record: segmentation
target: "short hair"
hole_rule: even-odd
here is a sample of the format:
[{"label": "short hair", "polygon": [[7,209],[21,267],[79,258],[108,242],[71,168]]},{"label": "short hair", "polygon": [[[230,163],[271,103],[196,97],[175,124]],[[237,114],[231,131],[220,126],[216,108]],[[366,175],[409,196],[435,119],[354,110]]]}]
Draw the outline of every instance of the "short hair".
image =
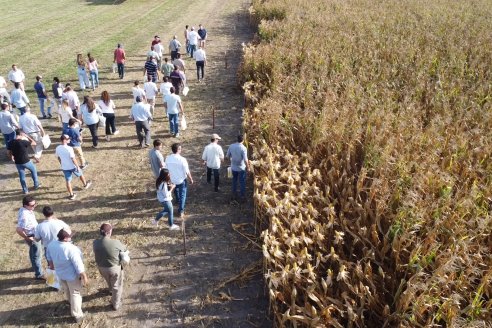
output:
[{"label": "short hair", "polygon": [[173,143],[171,147],[172,152],[175,154],[177,153],[179,148],[182,145],[179,143]]},{"label": "short hair", "polygon": [[41,80],[43,78],[39,75],[37,75],[36,78],[37,81]]},{"label": "short hair", "polygon": [[112,230],[112,228],[111,224],[107,223],[103,223],[100,227],[99,231],[100,233],[100,235],[105,236],[109,235]]},{"label": "short hair", "polygon": [[15,132],[17,136],[18,136],[23,133],[23,130],[19,128],[15,129]]},{"label": "short hair", "polygon": [[34,197],[29,195],[23,197],[22,202],[23,206],[30,205],[28,204],[32,202],[35,201]]},{"label": "short hair", "polygon": [[164,82],[168,82],[169,79],[168,76],[164,76],[163,79]]},{"label": "short hair", "polygon": [[62,229],[58,232],[57,237],[59,241],[63,241],[65,239],[72,236],[71,235],[71,234],[66,231],[67,230]]},{"label": "short hair", "polygon": [[4,110],[9,108],[8,104],[4,102],[2,102],[1,105],[1,109]]},{"label": "short hair", "polygon": [[119,48],[122,46],[119,42],[117,45],[118,49]]},{"label": "short hair", "polygon": [[242,135],[238,135],[237,138],[237,142],[243,142],[244,139]]},{"label": "short hair", "polygon": [[159,139],[155,139],[153,142],[153,146],[156,147],[160,146],[162,145],[162,141]]},{"label": "short hair", "polygon": [[178,52],[176,55],[176,58],[180,58],[181,56],[180,52],[179,54]]},{"label": "short hair", "polygon": [[58,77],[54,77],[53,79],[54,81],[59,83],[60,82]]},{"label": "short hair", "polygon": [[170,89],[170,93],[173,94],[175,93],[175,88],[173,85]]},{"label": "short hair", "polygon": [[165,62],[168,62],[168,58],[166,56],[164,59]]},{"label": "short hair", "polygon": [[142,102],[142,100],[140,96],[137,96],[135,99],[136,102]]},{"label": "short hair", "polygon": [[139,85],[139,80],[135,80],[134,83],[135,87],[137,85]]},{"label": "short hair", "polygon": [[14,86],[17,90],[20,86],[20,83],[18,82],[14,82]]},{"label": "short hair", "polygon": [[68,125],[71,126],[77,122],[77,119],[73,118],[70,118],[68,122]]},{"label": "short hair", "polygon": [[49,206],[44,206],[42,210],[43,215],[46,217],[50,217],[54,215],[54,213],[53,209]]},{"label": "short hair", "polygon": [[174,70],[178,70],[178,66],[176,65],[174,65]]}]

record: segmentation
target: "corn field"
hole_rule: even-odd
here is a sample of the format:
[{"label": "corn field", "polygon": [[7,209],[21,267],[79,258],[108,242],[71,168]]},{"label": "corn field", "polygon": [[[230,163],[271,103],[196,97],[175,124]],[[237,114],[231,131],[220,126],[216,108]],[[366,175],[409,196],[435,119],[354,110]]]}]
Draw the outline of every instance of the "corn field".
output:
[{"label": "corn field", "polygon": [[247,103],[244,123],[248,144],[253,151],[254,178],[257,219],[266,229],[262,232],[265,275],[275,324],[280,327],[483,327],[491,325],[492,171],[492,70],[492,2],[485,0],[468,1],[316,0],[254,0],[251,9],[252,20],[258,23],[258,43],[244,47],[244,61],[239,73],[245,88]]}]

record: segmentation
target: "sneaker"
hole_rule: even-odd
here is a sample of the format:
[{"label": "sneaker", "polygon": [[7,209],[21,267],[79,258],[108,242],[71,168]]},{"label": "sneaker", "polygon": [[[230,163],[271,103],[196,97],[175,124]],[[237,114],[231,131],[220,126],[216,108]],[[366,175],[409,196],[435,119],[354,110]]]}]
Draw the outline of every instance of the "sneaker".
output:
[{"label": "sneaker", "polygon": [[35,277],[35,280],[43,280],[43,281],[47,280],[45,275],[40,275],[42,276]]},{"label": "sneaker", "polygon": [[43,184],[39,184],[33,188],[36,190],[38,190],[42,185]]},{"label": "sneaker", "polygon": [[99,147],[96,145],[92,145],[92,148],[97,149]]},{"label": "sneaker", "polygon": [[78,317],[75,317],[75,320],[77,324],[78,324],[82,323],[87,316],[87,312],[84,312],[82,316]]},{"label": "sneaker", "polygon": [[53,116],[50,114],[47,116],[51,119]]},{"label": "sneaker", "polygon": [[84,189],[86,189],[90,188],[91,184],[92,186],[92,182],[90,179],[88,182],[87,180],[85,187],[84,185]]},{"label": "sneaker", "polygon": [[74,200],[76,198],[76,194],[75,193],[69,196],[70,201],[71,200]]},{"label": "sneaker", "polygon": [[157,226],[158,225],[158,221],[156,219],[152,219],[151,222],[151,224]]},{"label": "sneaker", "polygon": [[110,136],[108,135],[105,137],[107,139],[105,140],[109,142],[110,140]]},{"label": "sneaker", "polygon": [[22,191],[24,192],[22,193],[26,195],[30,193],[29,192],[28,190],[24,190],[26,191]]},{"label": "sneaker", "polygon": [[176,133],[175,136],[177,139],[179,137],[179,133]]},{"label": "sneaker", "polygon": [[178,225],[174,224],[173,225],[169,227],[169,230],[173,231],[177,231],[181,229],[180,228]]},{"label": "sneaker", "polygon": [[117,135],[121,132],[119,130],[115,130],[113,134],[113,135]]}]

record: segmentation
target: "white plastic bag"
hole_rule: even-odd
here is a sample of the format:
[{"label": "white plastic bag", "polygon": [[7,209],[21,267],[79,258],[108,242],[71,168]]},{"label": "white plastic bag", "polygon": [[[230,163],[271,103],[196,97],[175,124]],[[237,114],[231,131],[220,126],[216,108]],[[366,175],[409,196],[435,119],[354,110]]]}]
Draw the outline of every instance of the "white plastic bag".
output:
[{"label": "white plastic bag", "polygon": [[55,270],[52,270],[48,268],[46,270],[46,284],[50,287],[60,290],[61,288],[60,282]]},{"label": "white plastic bag", "polygon": [[232,178],[233,174],[232,175],[232,170],[230,166],[228,166],[227,169],[227,178]]},{"label": "white plastic bag", "polygon": [[113,73],[117,73],[117,63],[113,63],[112,65],[112,69]]},{"label": "white plastic bag", "polygon": [[185,117],[183,114],[181,121],[181,130],[183,130],[183,131],[187,129],[187,122]]},{"label": "white plastic bag", "polygon": [[42,142],[44,149],[48,149],[51,144],[51,142],[50,138],[48,134],[45,134],[42,138]]},{"label": "white plastic bag", "polygon": [[130,262],[129,250],[125,250],[127,251],[120,251],[119,256],[120,260],[120,264],[123,266],[127,266]]},{"label": "white plastic bag", "polygon": [[188,95],[189,91],[189,87],[187,86],[186,85],[183,89],[183,95],[186,96]]},{"label": "white plastic bag", "polygon": [[106,117],[101,114],[99,114],[99,124],[101,127],[105,127],[106,123]]}]

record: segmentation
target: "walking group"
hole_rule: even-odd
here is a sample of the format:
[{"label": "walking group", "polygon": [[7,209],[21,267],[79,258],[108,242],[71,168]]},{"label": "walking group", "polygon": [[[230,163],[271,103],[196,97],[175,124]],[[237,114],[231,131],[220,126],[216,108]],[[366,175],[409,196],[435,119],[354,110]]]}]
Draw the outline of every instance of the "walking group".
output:
[{"label": "walking group", "polygon": [[[79,322],[83,319],[81,290],[88,282],[82,251],[71,242],[73,232],[66,223],[56,218],[51,206],[44,206],[42,212],[46,220],[38,224],[35,211],[36,201],[30,193],[25,171],[30,172],[34,191],[42,187],[36,166],[41,160],[43,149],[49,147],[51,142],[41,120],[57,117],[60,123],[60,144],[56,147],[55,154],[60,166],[70,201],[77,199],[72,187],[73,176],[79,179],[83,190],[91,188],[92,181],[86,178],[84,171],[89,165],[82,149],[84,129],[89,131],[91,146],[97,149],[99,145],[98,127],[105,126],[105,138],[108,143],[119,131],[116,127],[116,106],[107,90],[102,91],[98,100],[93,100],[94,91],[100,87],[98,61],[89,52],[86,61],[80,53],[75,60],[80,91],[84,93],[82,104],[71,82],[63,84],[57,76],[53,78],[51,93],[47,91],[41,75],[36,76],[36,81],[33,87],[38,97],[40,117],[32,113],[32,106],[25,91],[25,74],[14,64],[7,78],[12,84],[12,89],[9,93],[7,81],[0,75],[0,129],[4,138],[8,156],[15,164],[24,196],[18,214],[16,231],[29,247],[29,256],[36,279],[45,279],[41,253],[44,253],[48,269],[55,271],[70,303],[72,316]],[[139,80],[133,81],[132,93],[133,99],[130,116],[134,123],[139,147],[146,148],[153,145],[148,155],[151,169],[155,179],[156,197],[162,208],[150,222],[156,226],[165,215],[170,230],[181,230],[174,222],[173,195],[177,208],[177,215],[184,221],[188,185],[194,183],[187,160],[181,154],[183,147],[179,142],[172,142],[170,154],[164,158],[162,153],[163,141],[159,139],[151,140],[150,126],[157,112],[156,98],[160,94],[171,137],[180,138],[180,127],[184,128],[184,106],[180,94],[186,95],[189,91],[184,57],[188,55],[195,62],[197,69],[197,81],[202,82],[205,76],[207,30],[200,24],[198,29],[186,27],[184,32],[186,53],[181,54],[182,46],[176,35],[168,43],[168,58],[157,34],[153,39],[143,67],[143,89]],[[246,172],[249,168],[247,151],[241,134],[225,153],[219,143],[223,139],[214,132],[201,157],[206,170],[207,183],[212,184],[215,192],[220,192],[221,167],[225,159],[229,159],[232,182],[232,196],[240,201],[245,199]],[[116,311],[121,307],[123,286],[123,264],[129,261],[127,247],[112,237],[113,228],[108,222],[100,226],[98,239],[94,241],[93,248],[96,263],[112,294],[112,306]],[[118,44],[113,54],[113,70],[121,80],[125,78],[126,54],[122,44]],[[159,89],[156,83],[163,77]]]}]

